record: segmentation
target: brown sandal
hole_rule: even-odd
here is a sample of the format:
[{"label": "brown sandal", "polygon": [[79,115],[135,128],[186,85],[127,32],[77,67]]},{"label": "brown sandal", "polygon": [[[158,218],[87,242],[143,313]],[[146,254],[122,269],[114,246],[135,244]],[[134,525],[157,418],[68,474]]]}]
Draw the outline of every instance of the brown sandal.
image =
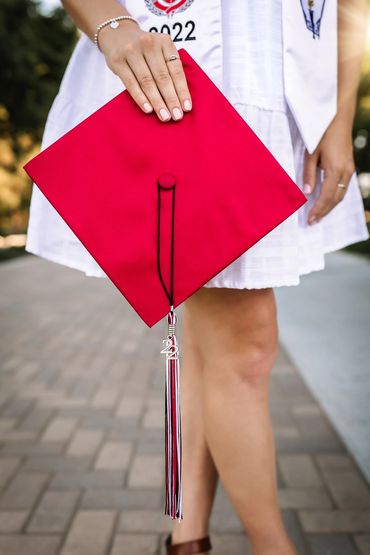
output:
[{"label": "brown sandal", "polygon": [[167,555],[194,555],[207,552],[211,550],[212,548],[211,542],[209,536],[194,540],[184,542],[172,545],[171,542],[172,541],[171,534],[168,534],[165,542]]}]

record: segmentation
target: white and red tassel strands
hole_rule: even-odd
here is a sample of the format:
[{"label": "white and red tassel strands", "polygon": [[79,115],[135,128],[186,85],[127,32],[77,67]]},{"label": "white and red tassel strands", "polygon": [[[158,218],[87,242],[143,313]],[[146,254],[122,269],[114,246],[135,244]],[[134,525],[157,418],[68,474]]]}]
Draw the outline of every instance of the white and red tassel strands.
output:
[{"label": "white and red tassel strands", "polygon": [[161,352],[166,355],[165,382],[165,478],[166,482],[165,495],[165,514],[174,519],[183,520],[182,505],[182,448],[181,425],[180,394],[180,371],[179,350],[175,328],[177,317],[172,305],[167,317],[168,321],[168,333],[167,338],[162,341],[167,344]]}]

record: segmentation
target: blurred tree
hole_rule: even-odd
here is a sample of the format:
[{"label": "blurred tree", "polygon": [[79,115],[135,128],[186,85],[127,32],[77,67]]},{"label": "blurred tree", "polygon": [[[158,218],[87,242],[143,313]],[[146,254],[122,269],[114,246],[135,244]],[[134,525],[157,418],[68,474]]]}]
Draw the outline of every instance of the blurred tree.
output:
[{"label": "blurred tree", "polygon": [[31,192],[31,183],[22,168],[23,164],[32,153],[36,154],[49,108],[58,90],[64,70],[77,38],[76,28],[62,8],[58,8],[48,15],[41,13],[38,2],[31,0],[1,0],[0,5],[0,192],[0,234],[25,231],[27,225],[28,209]]},{"label": "blurred tree", "polygon": [[20,132],[29,134],[36,140],[40,139],[47,113],[58,88],[68,59],[74,46],[76,38],[76,29],[62,8],[55,9],[48,17],[39,12],[38,3],[32,0],[1,0],[0,11],[0,84],[0,137],[9,136],[15,141],[13,147],[18,148],[17,137]]}]

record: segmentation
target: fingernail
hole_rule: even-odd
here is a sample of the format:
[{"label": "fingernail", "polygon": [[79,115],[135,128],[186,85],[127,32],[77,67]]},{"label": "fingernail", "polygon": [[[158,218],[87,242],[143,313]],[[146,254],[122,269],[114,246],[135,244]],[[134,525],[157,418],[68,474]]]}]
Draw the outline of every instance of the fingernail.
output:
[{"label": "fingernail", "polygon": [[162,108],[160,110],[160,116],[163,121],[170,119],[170,115],[168,111],[166,109]]},{"label": "fingernail", "polygon": [[147,102],[145,102],[143,106],[144,111],[147,113],[151,112],[153,109],[151,105]]},{"label": "fingernail", "polygon": [[311,226],[312,225],[318,222],[319,221],[315,218],[317,217],[312,217],[310,218],[309,218],[308,222]]},{"label": "fingernail", "polygon": [[188,99],[187,98],[184,102],[184,110],[189,111],[191,110],[192,106],[192,104],[190,100]]},{"label": "fingernail", "polygon": [[310,184],[304,184],[303,188],[303,192],[306,194],[310,194],[312,192],[312,188]]},{"label": "fingernail", "polygon": [[173,109],[173,116],[175,120],[178,120],[182,118],[182,114],[181,110],[177,107]]}]

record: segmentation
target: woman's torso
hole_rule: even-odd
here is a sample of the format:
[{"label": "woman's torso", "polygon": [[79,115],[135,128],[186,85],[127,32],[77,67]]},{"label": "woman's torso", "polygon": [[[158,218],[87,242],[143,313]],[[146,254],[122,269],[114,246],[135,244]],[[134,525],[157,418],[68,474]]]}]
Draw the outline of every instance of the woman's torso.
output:
[{"label": "woman's torso", "polygon": [[[175,43],[178,48],[185,47],[236,107],[240,105],[256,106],[262,109],[289,112],[288,106],[292,110],[306,144],[313,149],[336,111],[336,64],[331,63],[335,56],[335,12],[336,0],[331,0],[326,9],[325,28],[319,40],[313,40],[305,25],[300,0],[294,0],[288,11],[281,0],[194,0],[187,9],[171,18],[153,13],[148,7],[152,0],[119,0],[139,21],[144,30],[167,28],[175,39],[178,34],[178,28],[182,27],[181,40]],[[122,82],[107,66],[103,55],[86,35],[82,35],[69,62],[57,97],[50,112],[47,125],[51,132],[45,140],[45,145],[58,137],[123,90]],[[195,22],[195,40],[186,41],[191,21]]]}]

